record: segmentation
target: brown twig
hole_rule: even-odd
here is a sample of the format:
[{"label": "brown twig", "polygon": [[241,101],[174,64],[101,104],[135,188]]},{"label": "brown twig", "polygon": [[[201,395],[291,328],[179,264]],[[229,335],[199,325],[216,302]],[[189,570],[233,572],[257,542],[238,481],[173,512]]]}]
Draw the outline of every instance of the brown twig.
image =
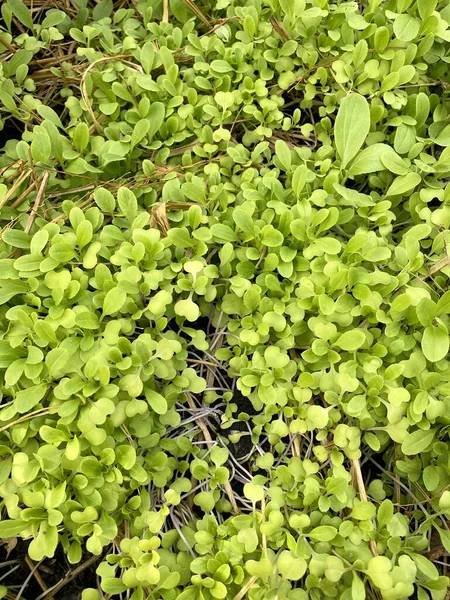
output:
[{"label": "brown twig", "polygon": [[210,361],[199,360],[195,359],[191,359],[187,358],[186,361],[187,362],[194,364],[210,366],[216,368],[223,368],[219,363],[215,363]]},{"label": "brown twig", "polygon": [[[396,503],[399,507],[401,503],[401,490],[399,484],[399,483],[397,476],[394,482],[394,495],[396,502]],[[398,452],[397,450],[398,446],[396,442],[394,445],[394,465],[398,459]]]},{"label": "brown twig", "polygon": [[35,182],[33,181],[19,197],[11,204],[11,208],[15,208],[19,207],[22,203],[35,187]]},{"label": "brown twig", "polygon": [[9,51],[15,53],[17,49],[8,42],[1,36],[0,37],[0,44],[6,47]]},{"label": "brown twig", "polygon": [[287,41],[291,39],[291,37],[282,24],[273,16],[271,16],[270,19],[270,24],[271,22],[273,28],[283,39]]},{"label": "brown twig", "polygon": [[183,0],[183,2],[206,26],[211,27],[210,23],[201,10],[196,6],[192,0]]},{"label": "brown twig", "polygon": [[4,172],[13,167],[16,165],[18,165],[19,166],[23,164],[23,161],[19,160],[9,163],[0,168],[0,175],[3,175]]},{"label": "brown twig", "polygon": [[[265,516],[266,506],[265,495],[263,494],[261,501],[261,509],[262,523],[266,522],[265,521]],[[267,550],[267,536],[264,534],[262,534],[262,543],[264,559],[268,557]]]},{"label": "brown twig", "polygon": [[169,7],[168,0],[163,0],[163,9],[162,22],[168,23],[169,21]]},{"label": "brown twig", "polygon": [[[360,498],[361,502],[368,502],[368,498],[366,492],[364,481],[361,470],[359,459],[352,459],[351,462],[353,474],[356,480]],[[374,540],[370,540],[369,543],[370,549],[374,557],[378,556],[378,553],[376,543]]]},{"label": "brown twig", "polygon": [[170,228],[170,224],[167,217],[166,202],[161,202],[159,203],[155,203],[150,209],[150,223],[151,227],[159,230],[162,237],[167,237],[168,232]]},{"label": "brown twig", "polygon": [[18,178],[11,188],[8,191],[0,202],[0,210],[6,204],[9,199],[14,193],[25,179],[30,175],[32,169],[28,169],[22,173]]},{"label": "brown twig", "polygon": [[35,417],[45,416],[43,415],[51,414],[49,408],[42,408],[22,416],[8,424],[4,426],[0,427],[0,433],[6,430],[15,425],[28,420]]},{"label": "brown twig", "polygon": [[35,600],[41,600],[45,598],[49,598],[49,594],[55,595],[66,585],[73,579],[94,563],[101,559],[101,555],[93,555],[86,561],[77,567],[56,584],[49,588]]},{"label": "brown twig", "polygon": [[245,596],[249,590],[254,584],[257,581],[258,577],[256,576],[252,576],[248,581],[245,586],[241,589],[239,593],[234,596],[233,600],[242,600]]},{"label": "brown twig", "polygon": [[267,252],[267,248],[265,245],[262,250],[259,258],[255,266],[255,270],[258,269],[258,268],[263,260]]},{"label": "brown twig", "polygon": [[70,59],[79,56],[75,53],[69,54],[57,57],[51,57],[30,61],[29,65],[49,65],[47,64],[56,65],[60,65],[62,61],[66,62]]},{"label": "brown twig", "polygon": [[441,259],[434,264],[426,275],[420,277],[421,280],[425,280],[434,275],[438,272],[447,267],[450,266],[450,256],[448,256],[442,259]]},{"label": "brown twig", "polygon": [[[228,480],[224,485],[225,490],[232,506],[233,510],[236,515],[240,513],[231,485]],[[201,430],[203,434],[205,441],[209,444],[215,444],[209,432],[208,428],[206,424],[202,418],[195,419],[195,421],[198,426]],[[186,397],[190,408],[195,409],[196,406],[189,392],[185,392]]]},{"label": "brown twig", "polygon": [[100,133],[101,129],[99,124],[95,116],[94,112],[90,103],[86,85],[86,79],[89,72],[99,63],[108,61],[113,60],[119,60],[122,58],[128,58],[132,55],[128,54],[123,54],[125,55],[120,55],[104,57],[98,59],[92,62],[87,68],[84,72],[81,78],[81,82],[80,87],[82,98],[94,124],[96,132]]},{"label": "brown twig", "polygon": [[25,600],[22,595],[34,573],[38,568],[43,561],[43,558],[41,561],[32,567],[31,571],[21,586],[16,596],[16,600],[18,600],[21,598],[23,599],[21,600]]},{"label": "brown twig", "polygon": [[[37,567],[39,566],[37,564],[36,566],[28,555],[25,556],[25,561],[28,566],[32,572],[37,582],[41,588],[43,592],[47,592],[49,588],[48,587],[45,582],[42,578]],[[49,594],[48,599],[49,600],[54,600],[54,596]]]},{"label": "brown twig", "polygon": [[32,227],[38,211],[43,199],[45,191],[48,181],[50,173],[47,171],[45,171],[42,177],[41,183],[38,192],[31,212],[29,216],[26,224],[24,230],[25,233],[29,233]]},{"label": "brown twig", "polygon": [[75,193],[89,191],[95,189],[96,186],[93,183],[89,185],[63,190],[57,192],[53,192],[48,195],[49,198],[53,198],[68,195],[72,194],[70,193]]},{"label": "brown twig", "polygon": [[299,433],[295,433],[293,436],[292,444],[293,448],[293,455],[297,457],[300,457],[301,453],[300,446],[300,442],[298,434]]}]

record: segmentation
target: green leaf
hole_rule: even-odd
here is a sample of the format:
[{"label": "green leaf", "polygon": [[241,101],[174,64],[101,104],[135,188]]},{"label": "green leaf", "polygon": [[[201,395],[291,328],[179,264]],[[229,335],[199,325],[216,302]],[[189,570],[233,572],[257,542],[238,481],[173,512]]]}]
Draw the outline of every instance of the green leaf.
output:
[{"label": "green leaf", "polygon": [[326,238],[320,238],[316,240],[316,246],[322,251],[328,254],[336,255],[340,252],[341,248],[341,243],[335,238],[328,237]]},{"label": "green leaf", "polygon": [[449,290],[443,294],[439,299],[437,303],[436,310],[436,315],[439,316],[447,314],[450,314],[450,290]]},{"label": "green leaf", "polygon": [[411,172],[406,175],[397,177],[393,182],[386,193],[386,197],[398,195],[403,195],[413,190],[422,180],[421,176],[417,173],[413,173]]},{"label": "green leaf", "polygon": [[115,448],[115,452],[116,458],[118,462],[124,469],[129,470],[133,467],[136,461],[136,451],[132,446],[128,445],[120,445]]},{"label": "green leaf", "polygon": [[120,210],[124,214],[130,224],[133,221],[137,214],[138,208],[137,201],[136,197],[132,191],[125,187],[120,187],[117,194],[117,199]]},{"label": "green leaf", "polygon": [[36,321],[34,326],[35,332],[41,339],[48,342],[52,342],[56,343],[58,341],[55,332],[55,330],[49,322],[45,320]]},{"label": "green leaf", "polygon": [[254,504],[263,500],[264,496],[264,490],[262,486],[259,486],[252,483],[248,483],[244,485],[244,494],[246,498],[247,498]]},{"label": "green leaf", "polygon": [[26,26],[27,28],[32,29],[34,25],[32,15],[30,11],[24,3],[20,0],[7,0],[7,4],[10,9],[19,22]]},{"label": "green leaf", "polygon": [[92,239],[93,235],[93,227],[91,222],[87,220],[83,220],[77,227],[76,230],[77,242],[80,249],[84,248],[88,244],[89,244]]},{"label": "green leaf", "polygon": [[366,593],[365,586],[358,575],[353,571],[353,577],[351,591],[351,600],[366,600]]},{"label": "green leaf", "polygon": [[381,504],[378,509],[377,518],[378,523],[380,528],[381,527],[385,526],[391,519],[393,517],[394,511],[393,503],[389,499],[385,499]]},{"label": "green leaf", "polygon": [[82,591],[81,596],[81,600],[101,600],[101,596],[99,591],[93,588],[86,588]]},{"label": "green leaf", "polygon": [[119,104],[116,102],[104,102],[99,104],[99,108],[102,113],[109,116],[114,114],[119,107]]},{"label": "green leaf", "polygon": [[[37,108],[37,112],[38,112],[40,116],[54,124],[57,127],[63,128],[63,126],[59,116],[51,107],[42,105]],[[55,11],[55,13],[50,13],[58,17],[61,15],[64,19],[66,15],[61,11]],[[44,27],[45,18],[42,24]],[[30,60],[32,55],[31,53]]]},{"label": "green leaf", "polygon": [[111,315],[117,312],[122,308],[126,301],[127,297],[126,293],[122,289],[115,287],[110,290],[106,295],[103,302],[103,315]]},{"label": "green leaf", "polygon": [[305,559],[300,557],[296,557],[290,550],[283,550],[280,554],[277,560],[277,567],[283,578],[294,581],[297,581],[302,578],[306,571],[307,567],[307,563]]},{"label": "green leaf", "polygon": [[152,140],[154,136],[160,129],[164,121],[165,115],[165,108],[163,102],[154,102],[151,106],[147,118],[150,124],[150,127],[147,133],[150,140]]},{"label": "green leaf", "polygon": [[341,161],[341,168],[344,169],[355,156],[363,144],[369,132],[371,123],[369,106],[366,99],[362,96],[358,94],[352,93],[344,98],[340,105],[336,119],[334,128],[336,148]]},{"label": "green leaf", "polygon": [[140,61],[145,73],[148,74],[151,72],[154,63],[155,53],[154,47],[152,42],[148,40],[142,47],[140,53]]},{"label": "green leaf", "polygon": [[411,553],[410,556],[414,561],[419,569],[428,579],[433,580],[437,580],[439,577],[439,573],[435,565],[428,559],[424,556],[419,554]]},{"label": "green leaf", "polygon": [[239,229],[245,233],[250,234],[254,233],[254,226],[253,221],[251,217],[247,212],[239,208],[233,209],[233,219]]},{"label": "green leaf", "polygon": [[103,577],[101,583],[102,590],[106,593],[111,595],[115,595],[120,594],[124,592],[129,588],[125,585],[120,578],[110,577]]},{"label": "green leaf", "polygon": [[42,27],[45,28],[54,27],[62,23],[67,17],[66,13],[61,10],[55,10],[47,12],[46,16],[42,22]]},{"label": "green leaf", "polygon": [[50,157],[52,148],[51,143],[50,137],[46,130],[43,126],[35,126],[33,132],[33,136],[31,144],[31,153],[32,157],[35,162],[47,162]]},{"label": "green leaf", "polygon": [[381,158],[384,153],[390,150],[390,148],[387,144],[377,143],[366,148],[359,153],[357,155],[352,162],[348,173],[352,176],[371,173],[384,170],[385,166]]},{"label": "green leaf", "polygon": [[0,538],[8,538],[15,537],[31,525],[27,522],[19,519],[15,519],[13,520],[2,520],[0,523]]},{"label": "green leaf", "polygon": [[265,558],[263,558],[258,561],[254,560],[249,560],[245,563],[245,567],[248,573],[252,576],[264,579],[272,574],[273,568],[271,561]]},{"label": "green leaf", "polygon": [[307,408],[306,417],[306,421],[308,430],[312,431],[316,429],[321,429],[325,428],[328,422],[328,411],[324,407],[317,405],[309,405]]},{"label": "green leaf", "polygon": [[444,326],[434,326],[432,325],[425,328],[422,338],[421,345],[424,356],[431,362],[437,362],[443,359],[447,356],[449,349],[449,335]]},{"label": "green leaf", "polygon": [[346,351],[352,352],[360,348],[364,344],[366,340],[366,336],[364,332],[360,329],[354,329],[344,333],[336,340],[335,345],[342,349]]},{"label": "green leaf", "polygon": [[443,545],[445,550],[450,553],[450,531],[442,529],[438,527],[435,528],[438,529],[440,537],[442,544]]},{"label": "green leaf", "polygon": [[416,19],[410,15],[406,14],[399,14],[395,19],[393,25],[393,30],[396,38],[402,41],[406,42],[410,42],[415,39],[418,35],[420,30],[420,22]]},{"label": "green leaf", "polygon": [[407,455],[414,455],[419,454],[427,449],[430,445],[435,439],[436,435],[436,429],[431,429],[427,431],[419,429],[408,434],[401,446],[402,452]]},{"label": "green leaf", "polygon": [[14,402],[14,406],[18,412],[22,414],[28,412],[38,404],[44,397],[47,390],[47,385],[43,383],[32,386],[20,391],[16,394]]},{"label": "green leaf", "polygon": [[434,143],[440,146],[446,147],[450,146],[450,125],[445,126],[436,137],[430,136]]},{"label": "green leaf", "polygon": [[329,526],[323,525],[325,526],[319,526],[311,530],[307,535],[311,538],[317,541],[326,542],[330,541],[335,538],[338,533],[336,527]]},{"label": "green leaf", "polygon": [[151,124],[149,118],[138,121],[134,127],[133,133],[131,137],[131,148],[133,148],[141,142],[150,130]]},{"label": "green leaf", "polygon": [[196,303],[189,299],[185,299],[183,300],[179,300],[174,306],[175,313],[180,316],[185,317],[189,321],[194,322],[199,318],[200,314],[200,309]]},{"label": "green leaf", "polygon": [[203,182],[197,178],[195,182],[193,181],[184,183],[181,188],[184,195],[189,199],[195,201],[193,202],[205,203],[205,190]]},{"label": "green leaf", "polygon": [[113,195],[106,189],[102,187],[97,187],[94,192],[94,199],[97,205],[102,211],[106,213],[110,213],[114,212],[115,208],[115,200]]},{"label": "green leaf", "polygon": [[296,167],[293,173],[292,178],[292,189],[297,199],[299,198],[302,191],[307,182],[308,174],[308,169],[305,165],[301,165]]},{"label": "green leaf", "polygon": [[90,134],[89,133],[89,129],[86,123],[80,121],[74,129],[72,136],[73,141],[76,148],[79,152],[83,152],[86,148],[88,146]]},{"label": "green leaf", "polygon": [[359,501],[355,500],[355,503],[352,511],[350,515],[353,518],[357,520],[368,520],[372,519],[375,515],[376,509],[375,505],[369,502],[365,501]]},{"label": "green leaf", "polygon": [[210,66],[212,70],[218,73],[227,73],[233,70],[232,66],[226,61],[224,60],[213,60]]},{"label": "green leaf", "polygon": [[97,315],[93,313],[88,311],[84,311],[76,315],[75,321],[77,325],[83,329],[89,329],[87,330],[97,329],[99,326],[99,321]]},{"label": "green leaf", "polygon": [[280,246],[283,242],[284,238],[282,234],[271,225],[266,225],[261,231],[261,243],[266,246],[271,247],[276,247]]},{"label": "green leaf", "polygon": [[275,152],[278,159],[285,171],[289,170],[291,166],[292,157],[291,156],[291,152],[287,143],[283,140],[276,140],[275,145]]},{"label": "green leaf", "polygon": [[186,248],[192,247],[193,242],[189,234],[188,230],[184,227],[174,227],[169,230],[167,236],[169,240],[175,247],[179,247]]},{"label": "green leaf", "polygon": [[409,168],[400,156],[396,152],[391,149],[389,149],[381,155],[381,160],[383,164],[388,170],[397,175],[407,175],[409,172]]},{"label": "green leaf", "polygon": [[215,240],[221,243],[232,242],[237,241],[238,237],[233,229],[229,226],[224,224],[217,223],[211,226],[211,231]]},{"label": "green leaf", "polygon": [[147,400],[150,406],[157,414],[162,415],[166,413],[168,409],[167,401],[163,396],[154,390],[150,388],[145,388],[144,391]]},{"label": "green leaf", "polygon": [[423,298],[419,303],[416,308],[416,313],[420,323],[425,327],[431,325],[436,317],[437,305],[433,301],[428,298]]},{"label": "green leaf", "polygon": [[30,244],[30,254],[39,254],[45,247],[49,239],[49,234],[47,230],[42,229],[34,234]]},{"label": "green leaf", "polygon": [[28,284],[24,281],[0,280],[0,305],[2,305],[9,301],[10,299],[19,294],[23,294],[28,292],[29,288]]},{"label": "green leaf", "polygon": [[16,248],[26,249],[30,247],[30,236],[23,231],[12,229],[8,229],[2,233],[2,240],[7,244]]},{"label": "green leaf", "polygon": [[417,5],[420,17],[424,21],[430,16],[431,16],[436,8],[438,0],[417,0]]},{"label": "green leaf", "polygon": [[94,7],[93,12],[93,18],[95,22],[99,20],[110,16],[112,12],[113,8],[113,0],[100,0],[100,2]]},{"label": "green leaf", "polygon": [[54,377],[59,374],[66,366],[69,359],[69,352],[64,348],[53,348],[47,355],[45,361],[49,371],[51,377]]},{"label": "green leaf", "polygon": [[423,474],[422,474],[425,487],[427,491],[431,491],[435,490],[438,486],[440,481],[440,476],[439,471],[437,467],[433,465],[429,465],[423,470]]},{"label": "green leaf", "polygon": [[198,492],[194,498],[194,503],[201,508],[204,512],[208,512],[212,511],[215,505],[214,495],[212,491],[207,491],[203,492]]}]

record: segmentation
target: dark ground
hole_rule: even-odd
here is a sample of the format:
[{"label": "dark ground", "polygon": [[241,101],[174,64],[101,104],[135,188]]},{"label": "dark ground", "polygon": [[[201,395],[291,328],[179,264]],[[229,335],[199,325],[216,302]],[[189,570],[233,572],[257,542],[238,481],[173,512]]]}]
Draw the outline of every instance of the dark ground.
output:
[{"label": "dark ground", "polygon": [[[102,556],[96,557],[95,562],[89,561],[90,555],[86,554],[78,565],[70,565],[67,560],[62,549],[58,547],[54,558],[45,559],[36,570],[34,575],[30,573],[34,565],[27,556],[28,541],[20,540],[8,555],[6,546],[0,546],[0,585],[5,585],[8,589],[7,600],[35,600],[39,599],[44,600],[80,600],[82,591],[87,588],[97,588],[97,579],[95,571]],[[43,582],[44,586],[39,585],[38,577]],[[8,571],[15,568],[15,570],[7,575]],[[49,589],[45,592],[43,588],[45,586]],[[21,592],[21,587],[25,585]],[[75,577],[71,578],[74,573]]]}]

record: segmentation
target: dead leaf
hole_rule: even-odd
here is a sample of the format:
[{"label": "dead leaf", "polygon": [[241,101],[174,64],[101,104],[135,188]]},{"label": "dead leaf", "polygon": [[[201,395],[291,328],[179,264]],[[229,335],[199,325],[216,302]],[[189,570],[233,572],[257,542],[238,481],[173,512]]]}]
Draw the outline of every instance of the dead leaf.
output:
[{"label": "dead leaf", "polygon": [[151,207],[150,214],[150,221],[151,227],[158,229],[161,233],[161,237],[167,237],[167,234],[170,228],[170,225],[167,218],[166,206],[166,202],[161,202],[156,204]]},{"label": "dead leaf", "polygon": [[6,553],[7,557],[8,557],[11,552],[13,551],[16,546],[18,542],[18,538],[16,537],[9,537],[11,538],[6,538],[1,540],[0,542],[5,548]]}]

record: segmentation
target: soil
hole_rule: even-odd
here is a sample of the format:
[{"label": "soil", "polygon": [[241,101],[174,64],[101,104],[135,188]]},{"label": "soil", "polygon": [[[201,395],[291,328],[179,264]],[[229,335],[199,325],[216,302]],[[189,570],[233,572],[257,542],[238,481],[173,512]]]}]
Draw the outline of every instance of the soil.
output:
[{"label": "soil", "polygon": [[6,143],[11,140],[21,140],[24,129],[24,124],[15,119],[9,118],[5,123],[3,128],[0,132],[0,147],[3,148]]},{"label": "soil", "polygon": [[[90,558],[89,554],[84,555],[79,565],[70,565],[67,560],[62,549],[58,547],[54,557],[45,559],[37,570],[40,577],[48,589],[48,593],[42,600],[52,598],[56,600],[80,600],[82,591],[87,588],[97,588],[97,577],[95,571],[100,560],[101,555],[96,562],[91,564],[76,576],[52,594],[51,589],[67,577],[76,569]],[[29,578],[20,596],[20,600],[37,600],[44,592],[37,579],[33,574],[30,578],[31,569],[26,560],[29,541],[19,540],[16,546],[8,554],[6,546],[0,546],[0,571],[1,585],[6,585],[10,594],[6,597],[12,600],[17,596],[27,578]],[[16,566],[12,561],[21,566],[2,579],[7,572]]]}]

